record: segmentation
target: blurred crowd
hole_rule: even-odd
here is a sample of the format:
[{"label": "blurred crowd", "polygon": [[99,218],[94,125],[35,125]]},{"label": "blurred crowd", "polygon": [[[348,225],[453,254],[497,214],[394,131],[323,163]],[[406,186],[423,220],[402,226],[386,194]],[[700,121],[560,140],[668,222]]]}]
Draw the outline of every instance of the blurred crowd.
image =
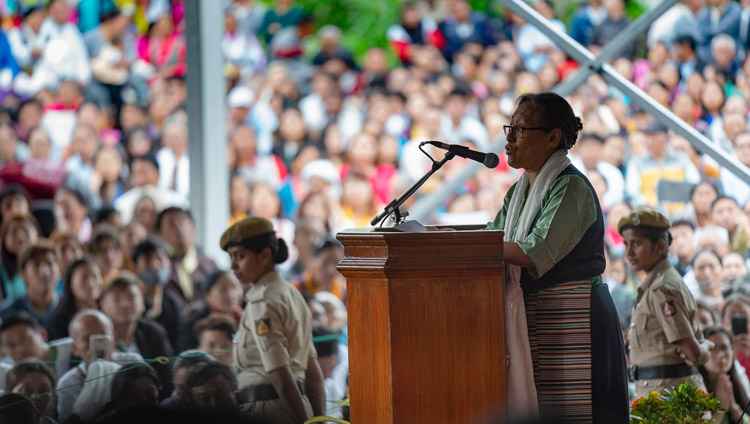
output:
[{"label": "blurred crowd", "polygon": [[[5,361],[0,363],[0,415],[18,394],[29,397],[61,388],[54,396],[34,397],[35,412],[60,422],[126,413],[132,403],[178,407],[232,405],[232,341],[242,312],[243,292],[233,273],[219,269],[195,242],[196,225],[190,212],[184,0],[3,0],[0,39],[0,337]],[[230,216],[227,225],[249,215],[268,218],[290,247],[290,258],[279,270],[304,293],[313,316],[316,344],[329,400],[347,398],[346,283],[335,267],[344,254],[334,235],[342,229],[368,226],[371,218],[422,176],[442,153],[431,146],[420,152],[420,141],[438,140],[484,151],[502,151],[505,130],[519,94],[549,90],[580,66],[534,26],[505,9],[500,17],[472,9],[467,0],[426,0],[403,3],[397,20],[386,30],[388,48],[373,47],[358,56],[347,48],[345,34],[336,25],[323,25],[294,1],[223,0],[225,32],[221,44],[225,59]],[[729,347],[715,352],[705,369],[721,402],[750,398],[750,339],[747,322],[750,317],[750,186],[638,107],[632,99],[594,75],[567,98],[583,121],[583,132],[569,155],[594,186],[607,219],[605,276],[626,331],[641,276],[628,267],[616,223],[633,208],[646,206],[668,212],[673,222],[670,257],[701,306],[701,322]],[[619,73],[707,137],[715,147],[750,167],[749,101],[750,97],[750,0],[683,0],[663,15],[639,41],[621,52],[611,64]],[[479,171],[443,202],[425,223],[486,224],[501,207],[505,192],[519,176],[500,153],[500,166]],[[551,1],[530,2],[542,16],[596,54],[628,25],[625,0],[591,0],[580,4],[569,23],[562,23]],[[459,174],[468,163],[457,157],[431,178],[405,208]],[[229,396],[201,396],[203,385],[225,380]],[[116,347],[94,350],[91,335],[107,335]],[[87,376],[109,374],[116,380],[109,384],[81,384]],[[346,411],[332,404],[329,414],[346,418]],[[152,360],[178,354],[179,358],[166,365]],[[731,389],[717,375],[731,375]],[[113,361],[85,362],[100,357]]]}]

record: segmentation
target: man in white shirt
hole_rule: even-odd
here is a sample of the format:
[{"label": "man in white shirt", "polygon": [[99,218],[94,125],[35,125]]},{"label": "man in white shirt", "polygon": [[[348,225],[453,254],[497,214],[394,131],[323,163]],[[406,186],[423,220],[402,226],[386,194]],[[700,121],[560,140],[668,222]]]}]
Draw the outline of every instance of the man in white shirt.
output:
[{"label": "man in white shirt", "polygon": [[[138,355],[114,353],[114,334],[113,325],[110,319],[100,311],[91,309],[83,309],[76,314],[71,321],[69,331],[73,339],[72,348],[72,353],[83,360],[76,368],[71,369],[58,380],[57,387],[57,409],[60,422],[65,422],[73,413],[82,418],[83,414],[89,414],[88,419],[95,418],[109,399],[110,395],[108,388],[119,365],[106,361],[110,359],[121,361],[136,361],[144,359]],[[105,349],[100,351],[89,344],[93,336],[108,336],[108,344]],[[88,374],[95,363],[99,378],[95,380]],[[88,389],[89,397],[78,399],[84,388]],[[99,390],[91,390],[92,385],[98,386]],[[99,372],[107,368],[113,372]],[[104,359],[94,363],[95,359]]]}]

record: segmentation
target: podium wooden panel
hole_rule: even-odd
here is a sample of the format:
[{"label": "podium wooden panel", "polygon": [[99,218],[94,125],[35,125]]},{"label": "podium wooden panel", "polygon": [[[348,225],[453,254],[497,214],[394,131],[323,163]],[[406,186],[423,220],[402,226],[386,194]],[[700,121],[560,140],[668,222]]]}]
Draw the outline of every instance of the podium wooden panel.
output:
[{"label": "podium wooden panel", "polygon": [[357,424],[478,423],[496,421],[505,411],[505,389],[506,362],[503,317],[502,231],[478,231],[477,227],[457,226],[453,232],[442,226],[439,231],[403,233],[385,229],[359,229],[342,231],[336,236],[345,247],[345,257],[337,267],[347,279],[351,422]]}]

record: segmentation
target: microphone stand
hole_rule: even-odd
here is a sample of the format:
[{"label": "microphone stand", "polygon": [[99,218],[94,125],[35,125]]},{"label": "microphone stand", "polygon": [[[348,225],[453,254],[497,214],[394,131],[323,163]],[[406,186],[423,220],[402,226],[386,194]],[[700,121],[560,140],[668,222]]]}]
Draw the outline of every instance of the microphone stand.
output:
[{"label": "microphone stand", "polygon": [[431,168],[421,179],[416,182],[405,192],[398,198],[389,203],[380,214],[371,220],[371,225],[375,226],[382,221],[388,216],[393,213],[396,219],[396,224],[402,223],[404,219],[404,215],[400,212],[399,207],[410,197],[436,172],[448,161],[455,157],[455,153],[448,151],[440,161],[431,160],[433,161]]}]

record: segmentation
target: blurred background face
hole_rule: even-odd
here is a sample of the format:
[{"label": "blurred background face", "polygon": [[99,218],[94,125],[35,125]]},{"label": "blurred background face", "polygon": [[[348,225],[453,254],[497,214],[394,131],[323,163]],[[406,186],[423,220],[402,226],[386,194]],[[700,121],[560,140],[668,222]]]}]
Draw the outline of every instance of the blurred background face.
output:
[{"label": "blurred background face", "polygon": [[[53,397],[49,394],[54,388],[51,381],[48,376],[40,372],[29,372],[24,376],[22,380],[11,389],[11,393],[20,394],[30,399],[41,413],[45,413]],[[43,394],[48,394],[45,396],[34,397]]]},{"label": "blurred background face", "polygon": [[234,311],[241,303],[243,292],[241,285],[234,275],[227,273],[223,273],[209,291],[206,295],[206,301],[213,310],[225,313],[232,315]]},{"label": "blurred background face", "polygon": [[37,229],[29,221],[23,220],[14,220],[9,226],[3,241],[4,247],[8,252],[15,255],[19,254],[23,247],[30,243],[33,243],[37,241],[39,236]]},{"label": "blurred background face", "polygon": [[194,240],[194,226],[190,218],[184,212],[172,212],[165,215],[162,220],[161,235],[164,240],[174,249],[178,252],[183,253],[193,246]]},{"label": "blurred background face", "polygon": [[723,274],[723,281],[729,281],[733,278],[747,276],[748,274],[748,269],[744,259],[741,255],[735,252],[731,252],[722,258]]},{"label": "blurred background face", "polygon": [[105,182],[113,182],[119,179],[122,166],[122,160],[117,150],[111,147],[106,147],[97,153],[94,164],[95,170],[101,174]]},{"label": "blurred background face", "polygon": [[710,213],[711,209],[711,205],[718,195],[713,187],[705,183],[700,183],[695,189],[691,197],[691,201],[697,213]]},{"label": "blurred background face", "polygon": [[260,183],[253,187],[251,198],[250,209],[253,214],[267,219],[278,218],[280,211],[280,201],[277,193],[269,185]]},{"label": "blurred background face", "polygon": [[101,300],[101,310],[112,320],[115,325],[120,325],[133,323],[141,316],[144,307],[143,300],[140,290],[133,284],[125,288],[113,290],[106,294]]},{"label": "blurred background face", "polygon": [[694,243],[694,232],[692,228],[686,225],[679,225],[671,227],[670,232],[673,238],[673,241],[669,248],[670,252],[678,256],[681,262],[687,263],[691,260],[695,250]]},{"label": "blurred background face", "polygon": [[103,282],[101,274],[98,267],[88,263],[84,263],[76,268],[72,275],[71,284],[71,289],[76,301],[85,304],[91,305],[95,304],[101,294]]},{"label": "blurred background face", "polygon": [[51,140],[44,130],[39,129],[32,132],[29,137],[28,144],[32,158],[37,159],[45,160],[49,159],[49,156],[51,148]]},{"label": "blurred background face", "polygon": [[734,358],[734,352],[732,342],[728,336],[722,333],[719,333],[708,336],[708,340],[714,343],[714,349],[711,353],[709,360],[704,366],[710,374],[725,374],[729,372],[732,366]]},{"label": "blurred background face", "polygon": [[722,268],[720,261],[715,255],[709,252],[703,252],[698,256],[694,262],[694,268],[696,279],[700,284],[711,284],[719,282],[720,278],[721,278]]}]

